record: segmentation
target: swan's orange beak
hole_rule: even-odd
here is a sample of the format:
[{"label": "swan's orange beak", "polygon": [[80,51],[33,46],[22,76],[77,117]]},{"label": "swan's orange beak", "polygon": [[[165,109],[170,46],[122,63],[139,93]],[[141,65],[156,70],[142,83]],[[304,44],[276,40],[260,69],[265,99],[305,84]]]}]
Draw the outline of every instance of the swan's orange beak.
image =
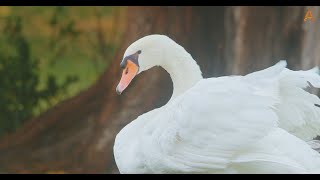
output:
[{"label": "swan's orange beak", "polygon": [[136,64],[129,60],[128,59],[126,66],[123,71],[121,79],[116,89],[116,92],[120,95],[128,86],[132,80],[136,75],[138,72],[139,68]]}]

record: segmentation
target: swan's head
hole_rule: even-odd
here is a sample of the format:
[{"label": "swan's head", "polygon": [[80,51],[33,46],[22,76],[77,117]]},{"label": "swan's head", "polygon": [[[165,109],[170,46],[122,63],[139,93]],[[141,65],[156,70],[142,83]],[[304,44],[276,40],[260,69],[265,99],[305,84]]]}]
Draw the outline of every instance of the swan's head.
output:
[{"label": "swan's head", "polygon": [[123,70],[121,79],[116,89],[116,93],[120,94],[126,89],[134,77],[141,72],[149,69],[154,66],[160,65],[169,47],[176,42],[164,35],[150,35],[142,38],[136,41],[129,46],[125,52],[122,60],[120,66]]}]

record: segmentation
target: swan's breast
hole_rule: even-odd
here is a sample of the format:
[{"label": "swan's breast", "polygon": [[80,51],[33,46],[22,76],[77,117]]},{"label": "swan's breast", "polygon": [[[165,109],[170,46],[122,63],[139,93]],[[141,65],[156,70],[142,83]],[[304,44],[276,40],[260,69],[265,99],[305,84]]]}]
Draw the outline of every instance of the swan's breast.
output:
[{"label": "swan's breast", "polygon": [[116,137],[114,147],[114,155],[117,166],[121,174],[122,173],[146,173],[149,171],[146,167],[145,159],[143,151],[140,144],[141,143],[140,136],[141,138],[141,133],[137,132],[135,120],[121,130]]},{"label": "swan's breast", "polygon": [[161,112],[160,109],[155,109],[140,116],[124,127],[117,135],[115,140],[114,149],[114,154],[116,163],[121,174],[122,173],[150,173],[152,172],[147,165],[150,160],[149,154],[152,144],[152,140],[151,135],[154,129],[158,127],[158,123],[153,123],[158,113]]}]

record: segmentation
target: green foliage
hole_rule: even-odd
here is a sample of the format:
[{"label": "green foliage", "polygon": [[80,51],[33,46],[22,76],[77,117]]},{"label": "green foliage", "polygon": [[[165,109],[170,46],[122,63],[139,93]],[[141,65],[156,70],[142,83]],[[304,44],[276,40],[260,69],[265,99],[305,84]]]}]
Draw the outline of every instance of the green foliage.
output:
[{"label": "green foliage", "polygon": [[119,13],[125,8],[119,7],[61,7],[15,6],[9,7],[3,5],[0,9],[0,122],[0,135],[12,131],[21,126],[23,122],[42,113],[62,101],[75,95],[91,86],[105,69],[113,56],[121,39],[125,26],[123,13]]},{"label": "green foliage", "polygon": [[0,43],[0,103],[1,107],[0,112],[0,135],[12,131],[21,125],[22,123],[33,115],[33,110],[41,100],[47,101],[65,89],[76,80],[74,77],[68,77],[62,85],[58,85],[55,77],[51,76],[48,77],[46,85],[43,89],[39,90],[37,89],[39,82],[39,75],[38,60],[31,55],[30,45],[26,39],[22,32],[22,21],[20,17],[13,17],[3,20],[4,27]]}]

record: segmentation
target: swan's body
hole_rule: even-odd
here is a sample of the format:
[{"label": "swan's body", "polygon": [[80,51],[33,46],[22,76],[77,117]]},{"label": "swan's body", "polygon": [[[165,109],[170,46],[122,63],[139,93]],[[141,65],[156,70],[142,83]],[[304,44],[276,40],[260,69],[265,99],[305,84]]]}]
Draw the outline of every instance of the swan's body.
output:
[{"label": "swan's body", "polygon": [[168,103],[162,107],[143,114],[123,128],[116,137],[114,148],[115,160],[121,173],[320,173],[320,155],[305,142],[320,134],[320,108],[314,105],[320,103],[319,98],[303,90],[309,82],[316,87],[320,87],[320,78],[315,69],[308,71],[293,71],[287,70],[285,60],[267,69],[243,76],[231,76],[203,79],[199,67],[190,55],[180,46],[166,36],[156,35],[151,35],[138,40],[127,49],[125,56],[142,50],[139,60],[139,73],[156,65],[161,65],[170,75],[173,81],[174,87],[173,95]]}]

